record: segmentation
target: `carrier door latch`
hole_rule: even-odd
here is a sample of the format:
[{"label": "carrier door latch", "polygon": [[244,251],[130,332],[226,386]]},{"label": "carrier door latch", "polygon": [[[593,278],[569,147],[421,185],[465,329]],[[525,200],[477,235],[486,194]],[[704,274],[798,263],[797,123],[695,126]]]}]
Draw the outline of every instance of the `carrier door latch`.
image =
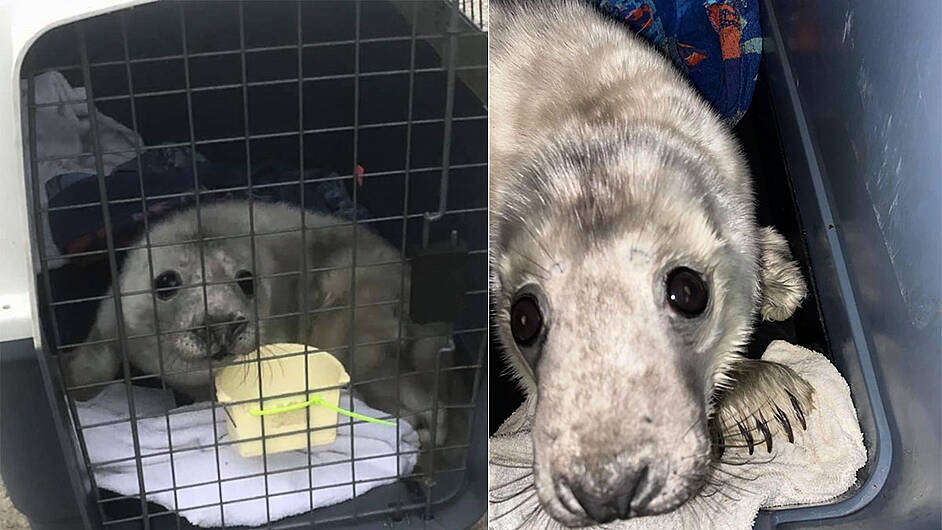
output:
[{"label": "carrier door latch", "polygon": [[423,246],[413,249],[411,259],[412,275],[410,298],[410,316],[413,322],[421,324],[436,322],[455,322],[461,313],[466,284],[468,252],[466,243],[459,240],[457,231],[452,229],[449,241],[428,245],[427,234],[423,236]]}]

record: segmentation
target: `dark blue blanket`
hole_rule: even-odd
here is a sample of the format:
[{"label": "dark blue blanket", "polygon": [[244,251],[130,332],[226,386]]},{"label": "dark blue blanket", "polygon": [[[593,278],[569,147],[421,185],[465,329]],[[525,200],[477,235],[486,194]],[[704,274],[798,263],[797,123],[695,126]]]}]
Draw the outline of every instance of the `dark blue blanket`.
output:
[{"label": "dark blue blanket", "polygon": [[746,111],[752,98],[761,55],[762,42],[757,0],[585,0],[597,6],[607,15],[622,21],[668,56],[688,77],[692,83],[730,125],[735,124]]},{"label": "dark blue blanket", "polygon": [[[223,199],[248,198],[246,169],[245,164],[212,163],[199,156],[195,162],[179,152],[158,149],[143,152],[141,159],[141,173],[136,158],[119,166],[105,179],[115,244],[119,247],[131,244],[143,226],[142,185],[146,202],[148,219],[153,220],[171,211],[193,204],[195,200],[194,190],[199,188],[201,203]],[[47,183],[50,199],[49,221],[54,242],[62,253],[76,253],[105,248],[101,206],[55,209],[63,207],[99,203],[98,176],[81,173],[58,175]],[[335,173],[322,170],[306,170],[303,206],[310,210],[337,215],[352,220],[355,210],[357,219],[369,218],[368,212],[361,206],[355,209],[343,180]],[[302,206],[298,171],[279,163],[254,164],[251,170],[253,200],[287,203]]]}]

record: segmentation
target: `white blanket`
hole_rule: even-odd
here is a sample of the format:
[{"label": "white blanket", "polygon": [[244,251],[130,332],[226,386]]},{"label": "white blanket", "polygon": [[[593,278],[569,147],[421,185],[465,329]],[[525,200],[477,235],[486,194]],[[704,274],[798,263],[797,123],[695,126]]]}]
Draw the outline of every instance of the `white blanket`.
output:
[{"label": "white blanket", "polygon": [[[85,87],[73,88],[65,77],[57,71],[51,71],[35,77],[34,102],[39,105],[35,112],[37,154],[37,175],[31,175],[30,152],[27,106],[28,85],[26,81],[21,82],[23,143],[26,154],[26,171],[29,179],[39,179],[39,203],[44,207],[48,204],[46,182],[58,175],[77,172],[97,174],[95,156],[77,156],[94,152],[94,148],[88,104],[83,102],[86,98]],[[142,139],[129,128],[96,110],[97,115],[98,139],[103,153],[120,151],[120,153],[104,154],[102,159],[105,175],[110,174],[115,167],[135,157],[136,147],[143,147]],[[44,222],[43,231],[47,258],[53,258],[61,254],[53,242],[47,216],[43,216]],[[54,260],[48,263],[51,269],[65,264],[64,260]]]},{"label": "white blanket", "polygon": [[[758,509],[825,502],[847,491],[855,483],[857,470],[865,464],[867,456],[862,435],[846,381],[823,355],[782,341],[774,341],[766,350],[763,358],[790,366],[815,388],[815,408],[807,417],[807,431],[796,430],[794,444],[776,438],[771,455],[759,450],[751,458],[745,449],[727,448],[723,461],[746,462],[741,464],[720,464],[712,479],[723,482],[718,492],[707,486],[709,497],[697,497],[671,513],[608,523],[604,528],[620,530],[661,529],[717,529],[744,530],[752,528]],[[539,509],[536,497],[523,490],[532,484],[532,448],[526,412],[520,408],[490,440],[489,490],[489,528],[524,528],[545,525],[548,519]]]},{"label": "white blanket", "polygon": [[[173,469],[168,455],[146,456],[168,451],[167,419],[163,414],[173,406],[172,396],[162,390],[134,387],[135,415],[144,418],[137,421],[145,489],[148,500],[177,511],[193,524],[204,527],[221,527],[220,494],[211,405],[203,403],[171,410],[169,416],[173,450]],[[81,426],[120,420],[124,422],[83,430],[92,465],[135,456],[128,412],[127,395],[123,384],[114,384],[88,402],[77,404]],[[226,526],[255,526],[265,524],[267,520],[262,457],[246,458],[239,456],[232,444],[218,448],[218,468],[223,479],[221,491],[224,502],[263,497],[224,505]],[[358,422],[354,427],[354,452],[357,459],[374,456],[378,458],[355,461],[356,495],[397,480],[397,476],[410,473],[416,461],[415,453],[400,456],[397,472],[395,427]],[[314,509],[352,499],[350,426],[338,427],[338,437],[333,444],[316,447],[311,452]],[[307,469],[276,473],[280,470],[308,466],[308,452],[292,451],[268,456],[268,503],[271,521],[312,510]],[[136,463],[134,459],[99,467],[93,472],[98,486],[125,495],[140,495]],[[400,452],[417,451],[419,446],[417,434],[407,422],[399,420]],[[226,414],[221,406],[216,407],[216,425],[220,441],[227,441]],[[387,415],[353,399],[356,412],[383,419]],[[348,394],[342,391],[340,405],[346,408],[349,404]],[[277,495],[291,490],[299,493]],[[249,478],[225,480],[258,474]],[[199,446],[211,446],[204,449],[191,449]]]}]

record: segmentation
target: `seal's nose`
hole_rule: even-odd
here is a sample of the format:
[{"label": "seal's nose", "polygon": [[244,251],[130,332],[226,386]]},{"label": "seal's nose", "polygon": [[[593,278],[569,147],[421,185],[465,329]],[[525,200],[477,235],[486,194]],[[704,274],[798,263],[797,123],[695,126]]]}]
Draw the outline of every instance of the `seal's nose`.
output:
[{"label": "seal's nose", "polygon": [[589,473],[576,477],[562,478],[562,480],[589,517],[596,523],[607,523],[617,519],[627,519],[638,514],[647,502],[639,497],[651,498],[651,495],[642,495],[649,487],[647,479],[648,471],[647,464],[638,468],[620,473],[617,477],[603,478],[599,474]]},{"label": "seal's nose", "polygon": [[[248,320],[236,313],[222,315],[208,315],[201,324],[202,328],[196,331],[197,335],[202,339],[207,350],[207,355],[216,360],[220,360],[229,355],[235,343],[248,326]],[[207,326],[209,330],[208,336],[206,332]]]}]

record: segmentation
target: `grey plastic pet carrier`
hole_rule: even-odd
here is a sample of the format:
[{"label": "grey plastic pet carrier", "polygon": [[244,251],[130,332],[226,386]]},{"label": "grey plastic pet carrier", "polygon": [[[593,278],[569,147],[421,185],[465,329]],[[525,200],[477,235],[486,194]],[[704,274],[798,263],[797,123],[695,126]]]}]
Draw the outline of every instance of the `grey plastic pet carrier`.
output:
[{"label": "grey plastic pet carrier", "polygon": [[[486,1],[333,0],[329,1],[160,2],[73,16],[38,36],[25,53],[19,73],[32,256],[4,257],[33,263],[36,336],[2,343],[3,477],[13,501],[37,528],[220,528],[405,527],[466,528],[485,513],[486,391],[483,366],[486,358]],[[267,454],[264,444],[275,444],[278,416],[261,416],[261,456],[236,457],[226,417],[235,424],[232,407],[278,397],[261,391],[261,374],[255,400],[217,406],[215,393],[205,403],[177,390],[166,352],[174,332],[206,346],[207,373],[214,367],[209,345],[255,327],[253,350],[264,343],[265,318],[312,322],[333,310],[349,312],[350,332],[342,345],[324,349],[345,359],[350,378],[336,406],[356,410],[354,399],[371,384],[399,388],[411,376],[430,397],[427,409],[405,411],[395,399],[367,404],[406,421],[370,430],[372,422],[342,415],[331,425],[301,425],[309,440],[322,428],[336,431],[337,441],[321,450]],[[324,227],[309,224],[325,218],[354,240],[349,260],[327,267],[302,252],[297,270],[264,272],[259,211],[274,204],[293,206],[301,226],[281,231],[327,255],[331,250]],[[324,307],[304,289],[294,313],[260,312],[257,291],[292,276],[304,285],[343,269],[351,293],[341,306]],[[194,239],[152,242],[152,227],[183,212],[203,212],[224,204],[248,205],[248,233],[208,237],[199,213]],[[397,257],[381,264],[396,269],[387,281],[403,287],[395,299],[356,301],[370,263],[356,261],[365,237]],[[111,343],[120,356],[114,378],[77,386],[65,377],[71,354],[97,343]],[[253,267],[224,282],[212,280],[213,246],[240,237],[248,240]],[[187,287],[201,291],[193,327],[162,330],[157,305]],[[201,272],[190,285],[177,273],[154,270],[155,254],[174,243],[198,246]],[[214,288],[238,289],[256,305],[247,320],[213,321]],[[393,334],[367,344],[358,334],[356,313],[388,306],[399,321]],[[141,291],[122,290],[121,273],[136,249],[146,251],[152,281]],[[132,334],[123,309],[134,296],[149,298],[154,332],[145,336]],[[394,352],[393,369],[371,379],[357,374],[358,356],[371,349]],[[148,337],[157,345],[159,370],[146,370],[129,362],[129,350]],[[436,339],[433,361],[403,367],[410,344]],[[115,337],[90,334],[99,307],[109,307],[117,317]],[[428,440],[409,430],[423,417],[434,427],[442,417],[446,431],[430,428]],[[437,336],[409,336],[411,323],[432,325]],[[315,388],[304,373],[303,397],[332,388]],[[204,438],[207,411],[212,411],[211,438]],[[113,390],[116,402],[95,401]],[[165,408],[153,408],[155,400],[171,400]],[[306,348],[282,356],[306,356]]]},{"label": "grey plastic pet carrier", "polygon": [[942,290],[937,279],[942,266],[942,159],[938,145],[942,139],[942,41],[937,30],[942,14],[938,2],[922,1],[890,6],[876,2],[761,2],[767,47],[766,73],[786,168],[797,208],[831,361],[848,381],[869,457],[852,489],[827,505],[761,512],[755,527],[932,528],[942,527],[942,441],[940,437],[942,364]]},{"label": "grey plastic pet carrier", "polygon": [[[942,418],[940,388],[942,381],[942,293],[940,289],[942,230],[942,75],[942,42],[938,30],[942,15],[939,3],[927,1],[899,3],[766,0],[760,3],[764,55],[753,102],[736,129],[755,178],[760,223],[777,227],[787,238],[812,288],[809,299],[789,322],[759,325],[748,355],[759,358],[771,340],[782,339],[824,353],[848,382],[863,434],[868,458],[853,487],[839,498],[823,504],[760,511],[754,528],[930,529],[942,527]],[[490,367],[490,428],[493,433],[520,403],[519,389],[506,376],[506,364],[495,354]]]}]

